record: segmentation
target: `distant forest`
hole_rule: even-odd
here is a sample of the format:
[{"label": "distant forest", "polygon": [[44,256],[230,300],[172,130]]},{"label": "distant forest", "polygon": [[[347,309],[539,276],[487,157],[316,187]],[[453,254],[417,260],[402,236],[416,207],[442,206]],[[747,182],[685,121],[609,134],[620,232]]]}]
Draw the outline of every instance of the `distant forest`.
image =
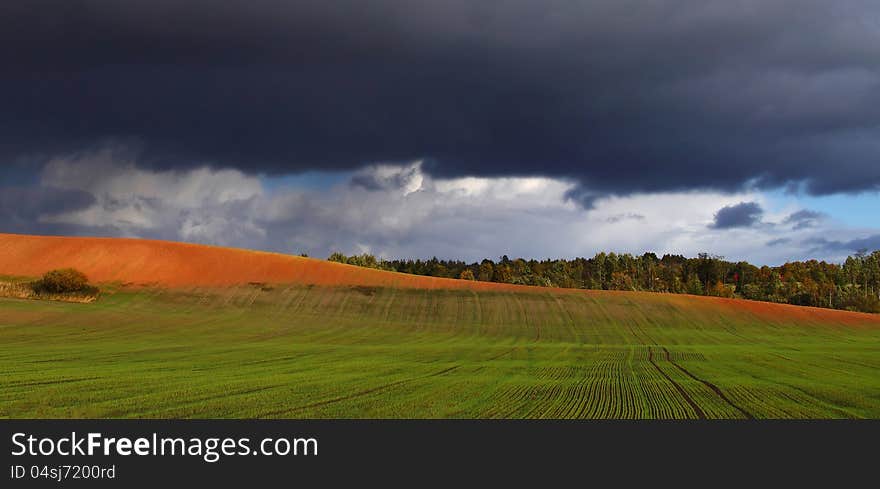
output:
[{"label": "distant forest", "polygon": [[438,259],[420,260],[381,260],[369,254],[349,256],[334,252],[327,260],[360,266],[419,275],[548,287],[657,292],[716,296],[876,313],[880,313],[880,250],[869,253],[862,250],[839,264],[813,260],[787,263],[779,267],[755,266],[745,261],[735,262],[727,261],[722,257],[703,253],[694,258],[668,254],[659,259],[653,252],[638,256],[628,254],[600,253],[591,258],[540,260],[510,259],[505,255],[497,261],[485,259],[478,263]]}]

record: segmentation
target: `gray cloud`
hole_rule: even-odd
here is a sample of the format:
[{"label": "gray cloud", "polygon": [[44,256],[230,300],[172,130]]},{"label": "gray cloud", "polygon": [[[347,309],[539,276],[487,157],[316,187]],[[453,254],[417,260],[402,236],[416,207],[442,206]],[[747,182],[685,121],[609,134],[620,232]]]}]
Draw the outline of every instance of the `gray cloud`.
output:
[{"label": "gray cloud", "polygon": [[738,204],[724,207],[717,211],[714,217],[714,222],[709,226],[716,229],[724,229],[744,227],[749,227],[759,223],[763,214],[763,210],[759,204],[755,202],[742,202]]},{"label": "gray cloud", "polygon": [[73,189],[63,189],[51,187],[29,186],[25,187],[0,187],[0,222],[2,226],[1,232],[44,233],[71,231],[70,226],[48,225],[40,222],[41,217],[67,211],[73,211],[83,209],[95,203],[95,197],[86,191]]},{"label": "gray cloud", "polygon": [[[390,257],[443,257],[473,260],[504,254],[537,258],[588,256],[600,250],[641,254],[647,251],[693,255],[706,249],[732,259],[746,259],[759,264],[777,264],[800,258],[841,259],[840,248],[872,245],[858,240],[866,231],[831,227],[831,220],[820,221],[816,227],[794,231],[787,227],[759,225],[739,229],[739,239],[731,240],[726,232],[707,232],[705,224],[719,205],[731,210],[754,204],[755,194],[726,195],[721,193],[691,192],[603,197],[588,211],[563,199],[573,185],[569,180],[545,178],[434,178],[424,172],[418,161],[407,165],[378,165],[365,168],[352,176],[318,188],[288,179],[257,178],[238,171],[203,167],[186,170],[145,170],[124,159],[114,162],[114,152],[101,152],[77,158],[53,160],[42,173],[39,187],[4,188],[0,196],[0,232],[31,232],[59,234],[143,237],[234,246],[324,257],[332,251],[351,253],[369,252]],[[808,242],[833,237],[840,242]],[[376,185],[354,184],[355,180]],[[10,208],[17,217],[11,220]]]},{"label": "gray cloud", "polygon": [[749,183],[764,188],[793,184],[816,194],[880,189],[880,89],[880,4],[872,0],[748,0],[664,0],[653,2],[610,0],[493,0],[480,2],[420,0],[334,1],[233,0],[226,2],[156,0],[149,2],[35,0],[26,3],[4,2],[0,8],[0,107],[0,159],[34,170],[53,157],[86,151],[111,141],[133,148],[140,166],[162,170],[210,166],[240,169],[246,173],[286,173],[314,169],[357,169],[369,163],[425,160],[425,169],[435,176],[549,175],[581,183],[568,197],[588,207],[603,195],[695,189],[738,190]]},{"label": "gray cloud", "polygon": [[626,220],[632,220],[641,221],[645,219],[645,216],[640,214],[634,213],[626,213],[622,214],[616,214],[605,219],[607,223],[615,223],[620,222]]},{"label": "gray cloud", "polygon": [[850,253],[862,250],[880,250],[880,234],[876,234],[864,237],[848,240],[832,240],[822,237],[813,238],[806,241],[807,243],[814,246],[813,250],[820,251],[836,251]]},{"label": "gray cloud", "polygon": [[421,183],[421,163],[416,163],[402,168],[390,166],[382,166],[370,168],[360,171],[351,177],[350,181],[350,185],[374,191],[383,190],[396,190],[410,188],[417,189]]},{"label": "gray cloud", "polygon": [[778,238],[768,241],[766,244],[767,247],[779,246],[791,243],[792,240],[789,238]]},{"label": "gray cloud", "polygon": [[786,217],[783,221],[783,223],[793,225],[793,230],[798,230],[816,226],[818,222],[828,217],[823,213],[806,209],[795,212]]}]

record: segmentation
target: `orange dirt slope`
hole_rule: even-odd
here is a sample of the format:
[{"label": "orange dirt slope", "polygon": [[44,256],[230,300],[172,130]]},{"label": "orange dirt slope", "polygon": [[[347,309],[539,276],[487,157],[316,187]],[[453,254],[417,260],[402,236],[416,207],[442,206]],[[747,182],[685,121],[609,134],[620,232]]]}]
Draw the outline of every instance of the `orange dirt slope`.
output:
[{"label": "orange dirt slope", "polygon": [[398,287],[404,288],[527,291],[546,293],[579,293],[599,297],[628,293],[635,300],[647,303],[658,301],[670,306],[701,310],[710,315],[722,315],[731,310],[746,311],[765,320],[804,320],[817,323],[868,324],[880,326],[880,316],[842,311],[740,300],[644,292],[588,291],[573,289],[555,289],[421,276],[370,269],[310,258],[274,253],[163,241],[120,238],[56,237],[4,234],[0,233],[0,275],[36,277],[52,269],[71,267],[82,271],[95,283],[119,282],[126,284],[169,287],[224,286],[257,283]]},{"label": "orange dirt slope", "polygon": [[420,288],[471,289],[521,289],[513,285],[478,282],[419,276],[370,269],[310,258],[274,253],[173,242],[123,238],[59,237],[0,234],[0,275],[36,277],[52,269],[72,267],[84,272],[95,283],[117,282],[139,285],[154,285],[170,287],[199,286],[226,286],[256,282],[267,283],[295,283],[321,285],[384,286]]}]

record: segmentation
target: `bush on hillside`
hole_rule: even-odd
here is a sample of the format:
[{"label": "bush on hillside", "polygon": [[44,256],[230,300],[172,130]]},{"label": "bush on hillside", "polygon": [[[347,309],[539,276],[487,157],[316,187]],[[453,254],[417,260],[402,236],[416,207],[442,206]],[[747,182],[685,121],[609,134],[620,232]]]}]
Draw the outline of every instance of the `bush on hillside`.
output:
[{"label": "bush on hillside", "polygon": [[33,288],[35,292],[39,293],[60,294],[90,292],[95,289],[88,284],[88,280],[85,274],[77,270],[70,268],[58,269],[47,272],[41,279],[33,283]]},{"label": "bush on hillside", "polygon": [[329,261],[369,268],[377,269],[381,270],[392,271],[392,269],[385,260],[377,259],[374,255],[366,253],[359,255],[346,256],[345,254],[338,252],[334,252],[326,259]]}]

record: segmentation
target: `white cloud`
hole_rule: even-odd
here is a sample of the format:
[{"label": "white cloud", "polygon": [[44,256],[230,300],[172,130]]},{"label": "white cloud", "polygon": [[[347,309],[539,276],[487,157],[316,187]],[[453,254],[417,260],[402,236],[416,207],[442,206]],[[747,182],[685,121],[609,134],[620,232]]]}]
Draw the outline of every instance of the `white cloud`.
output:
[{"label": "white cloud", "polygon": [[[215,170],[208,167],[176,172],[145,170],[107,150],[77,158],[52,161],[43,173],[43,185],[88,191],[96,197],[96,204],[78,211],[43,217],[44,222],[62,223],[119,235],[153,237],[326,256],[331,251],[350,253],[370,252],[385,257],[441,257],[473,260],[504,255],[536,258],[590,256],[601,250],[639,254],[648,251],[693,255],[704,251],[759,263],[774,264],[831,252],[816,250],[815,238],[832,234],[842,240],[863,237],[868,230],[851,229],[827,219],[799,229],[783,222],[796,208],[775,205],[758,192],[727,193],[687,192],[604,197],[596,200],[594,208],[586,211],[565,197],[575,184],[563,179],[528,177],[434,179],[423,171],[420,163],[370,166],[352,175],[349,181],[326,188],[281,185],[277,182],[231,170]],[[748,228],[710,229],[717,209],[742,202],[756,202],[764,208],[763,222]]]},{"label": "white cloud", "polygon": [[[246,175],[236,170],[216,170],[206,167],[183,171],[152,171],[138,168],[133,161],[122,158],[111,148],[70,158],[56,159],[48,163],[42,174],[42,185],[49,187],[82,190],[91,193],[97,201],[91,206],[80,210],[44,217],[40,220],[45,223],[62,223],[94,228],[109,228],[124,236],[154,235],[193,241],[232,245],[247,236],[265,236],[265,232],[243,210],[265,193],[259,177]],[[226,216],[235,214],[234,220]]]},{"label": "white cloud", "polygon": [[263,193],[259,177],[247,176],[237,170],[215,170],[205,167],[184,171],[150,171],[138,168],[133,161],[116,159],[113,149],[104,149],[97,152],[66,159],[54,159],[43,169],[42,180],[44,185],[60,188],[73,188],[87,190],[97,195],[110,196],[127,200],[161,200],[174,207],[193,208],[247,200]]}]

